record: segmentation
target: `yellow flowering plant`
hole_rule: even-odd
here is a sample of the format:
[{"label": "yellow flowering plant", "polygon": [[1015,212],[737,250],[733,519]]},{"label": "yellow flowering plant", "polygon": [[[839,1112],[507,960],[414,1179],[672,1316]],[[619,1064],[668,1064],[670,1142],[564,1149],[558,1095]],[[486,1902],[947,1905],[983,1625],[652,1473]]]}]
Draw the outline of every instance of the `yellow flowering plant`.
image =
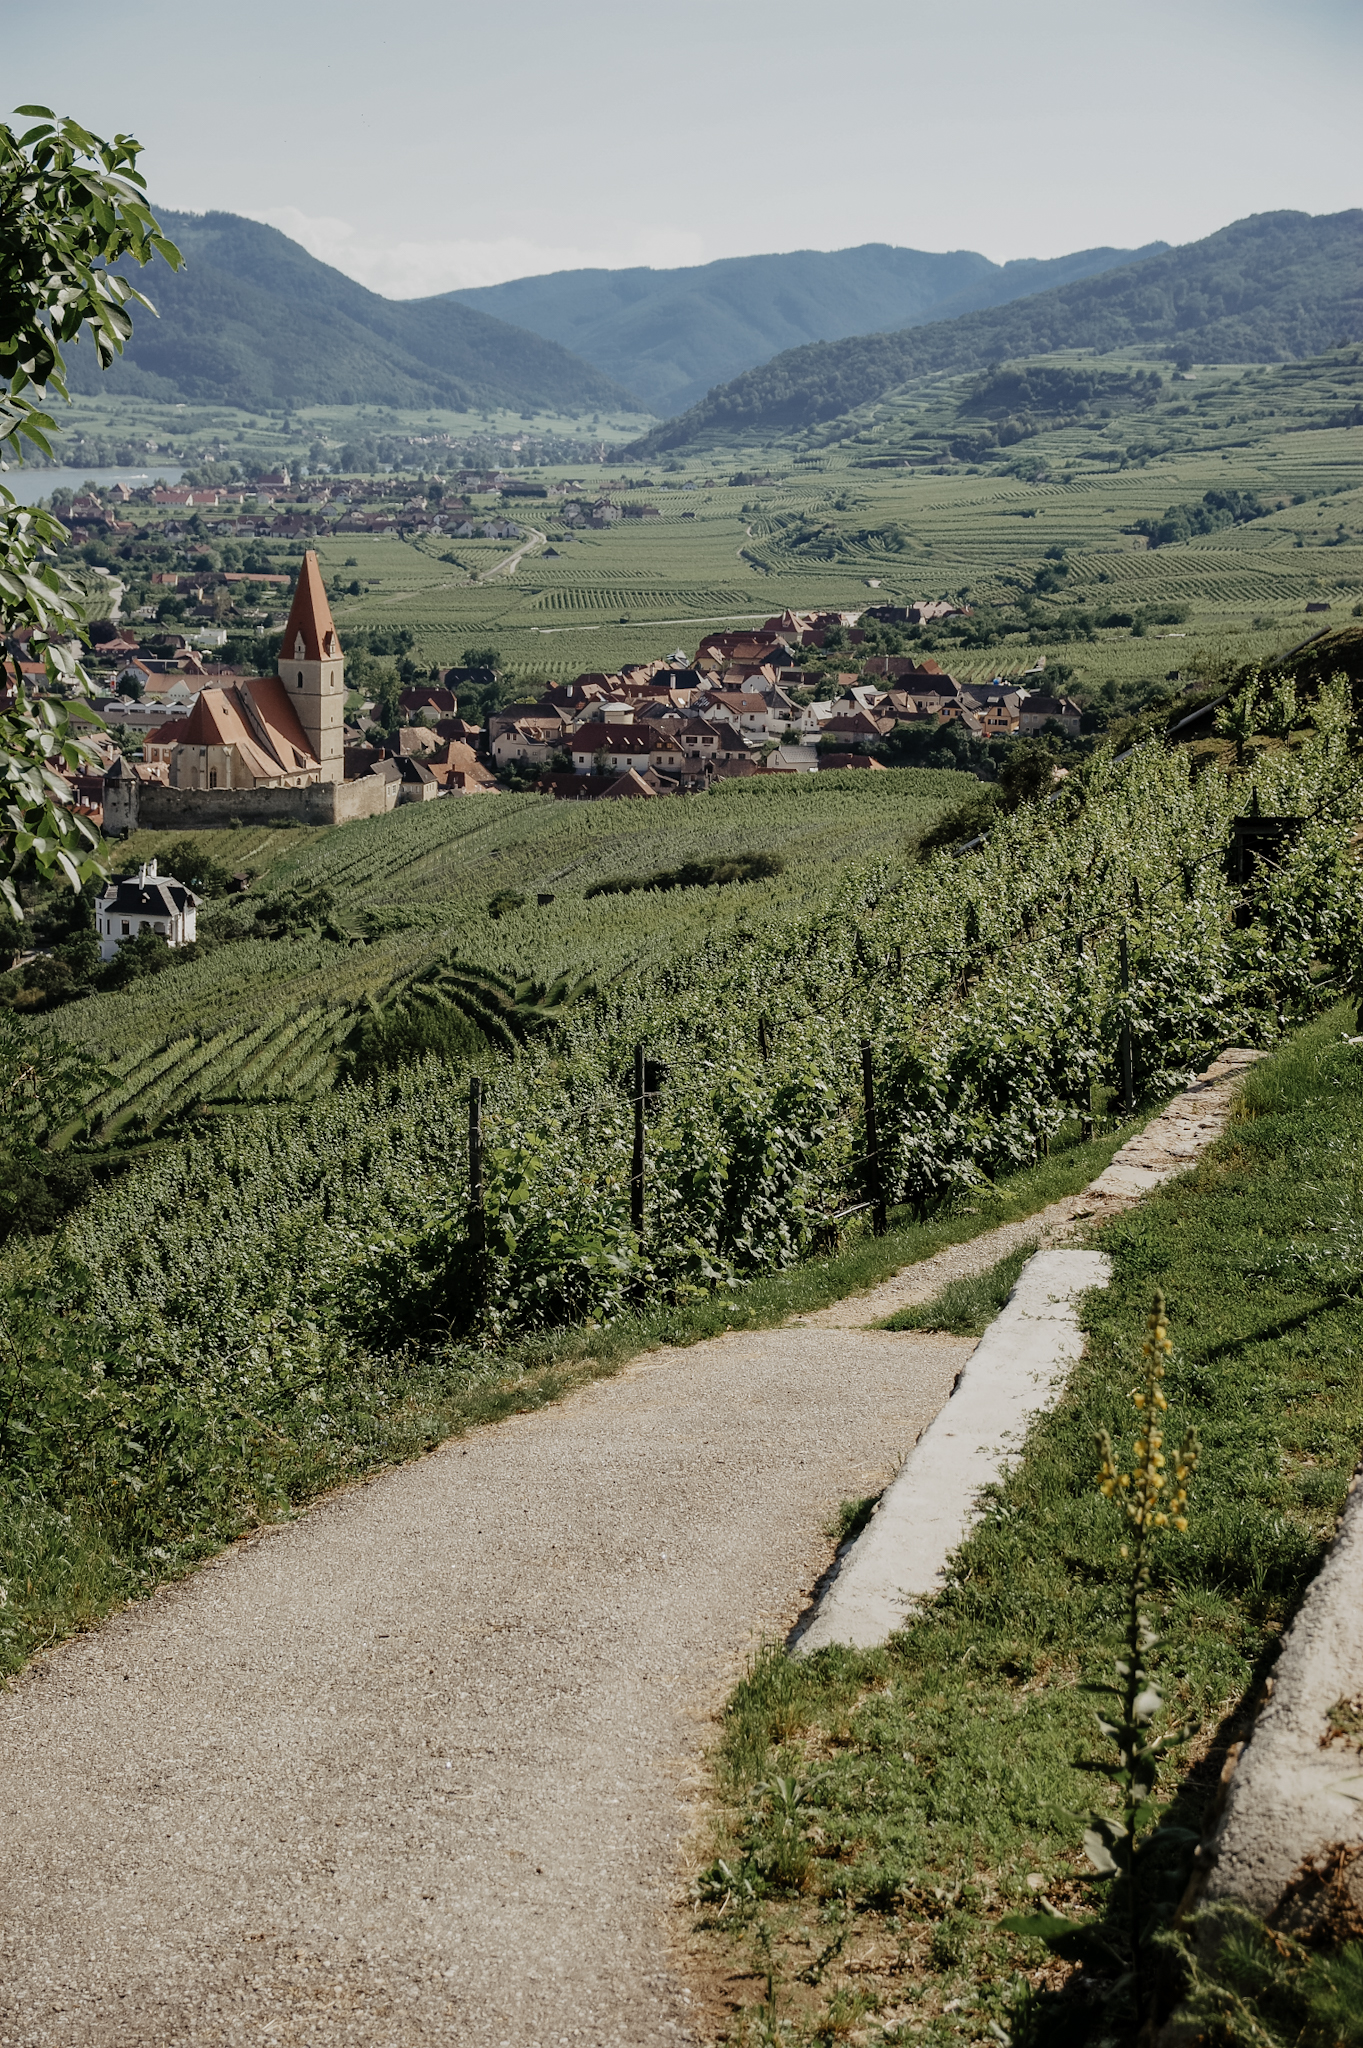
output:
[{"label": "yellow flowering plant", "polygon": [[1198,1467],[1199,1447],[1195,1431],[1188,1429],[1173,1456],[1166,1450],[1168,1400],[1164,1383],[1173,1352],[1164,1297],[1157,1291],[1147,1325],[1140,1382],[1129,1395],[1139,1419],[1128,1468],[1105,1428],[1097,1433],[1099,1493],[1120,1505],[1129,1533],[1119,1552],[1128,1565],[1124,1654],[1115,1661],[1115,1682],[1088,1687],[1116,1703],[1097,1717],[1100,1730],[1115,1745],[1115,1754],[1079,1763],[1079,1768],[1104,1776],[1120,1795],[1117,1810],[1091,1814],[1082,1840],[1097,1881],[1119,1880],[1116,1919],[1101,1937],[1092,1923],[1078,1923],[1052,1911],[1008,1917],[1003,1926],[1045,1940],[1058,1951],[1077,1955],[1097,1946],[1119,1970],[1114,1993],[1126,1992],[1138,2014],[1143,2003],[1142,1953],[1157,1911],[1143,1868],[1157,1842],[1160,1853],[1196,1844],[1193,1833],[1158,1825],[1166,1808],[1155,1798],[1161,1759],[1192,1731],[1156,1728],[1165,1703],[1151,1664],[1160,1641],[1147,1616],[1153,1549],[1168,1531],[1186,1532],[1189,1485]]}]

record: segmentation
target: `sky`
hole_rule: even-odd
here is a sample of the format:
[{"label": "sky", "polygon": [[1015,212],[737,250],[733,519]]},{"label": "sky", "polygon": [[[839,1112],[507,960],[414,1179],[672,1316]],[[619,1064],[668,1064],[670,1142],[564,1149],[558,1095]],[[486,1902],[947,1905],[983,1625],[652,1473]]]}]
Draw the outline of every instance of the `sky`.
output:
[{"label": "sky", "polygon": [[884,242],[927,250],[977,249],[995,261],[1198,238],[1250,213],[1287,208],[1327,214],[1363,203],[1357,108],[1363,74],[1361,0],[834,0],[519,0],[497,7],[484,0],[234,0],[230,9],[198,0],[66,0],[58,15],[12,3],[4,9],[6,68],[16,103],[43,103],[101,132],[132,131],[146,146],[143,168],[153,198],[167,208],[237,212],[276,226],[358,281],[389,297],[409,297],[579,266],[692,265],[731,255]]}]

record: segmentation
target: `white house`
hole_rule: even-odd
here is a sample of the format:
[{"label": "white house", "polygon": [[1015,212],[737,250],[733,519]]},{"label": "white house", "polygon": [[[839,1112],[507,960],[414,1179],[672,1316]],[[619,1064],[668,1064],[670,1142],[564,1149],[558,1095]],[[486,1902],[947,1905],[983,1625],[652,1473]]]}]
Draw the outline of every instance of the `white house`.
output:
[{"label": "white house", "polygon": [[123,940],[149,930],[158,934],[173,948],[193,943],[196,938],[196,918],[200,899],[177,879],[158,877],[155,859],[141,867],[136,877],[115,878],[95,903],[96,929],[104,962],[113,958]]}]

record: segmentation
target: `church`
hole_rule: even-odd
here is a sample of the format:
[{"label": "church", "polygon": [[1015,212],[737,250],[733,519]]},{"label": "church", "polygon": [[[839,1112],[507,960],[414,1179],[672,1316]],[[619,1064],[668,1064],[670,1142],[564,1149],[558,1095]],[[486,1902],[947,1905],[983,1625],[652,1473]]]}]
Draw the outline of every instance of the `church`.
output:
[{"label": "church", "polygon": [[190,791],[286,789],[344,781],[344,661],[314,550],[304,556],[274,675],[201,690],[190,715],[151,734],[144,756],[149,766],[164,764],[170,789]]}]

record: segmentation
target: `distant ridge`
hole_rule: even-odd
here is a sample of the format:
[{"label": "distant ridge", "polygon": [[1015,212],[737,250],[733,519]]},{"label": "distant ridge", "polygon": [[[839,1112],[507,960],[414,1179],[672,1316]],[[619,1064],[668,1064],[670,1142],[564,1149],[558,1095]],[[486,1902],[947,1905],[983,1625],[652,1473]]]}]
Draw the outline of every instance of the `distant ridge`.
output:
[{"label": "distant ridge", "polygon": [[188,258],[179,275],[159,263],[140,282],[161,317],[140,316],[125,355],[101,378],[89,348],[71,350],[72,388],[81,392],[121,391],[161,400],[218,403],[258,410],[319,404],[371,404],[411,408],[438,406],[462,410],[493,405],[561,411],[644,410],[629,393],[555,343],[450,300],[399,302],[384,299],[318,260],[275,228],[229,213],[190,214],[157,209],[166,231]]},{"label": "distant ridge", "polygon": [[643,459],[708,438],[807,427],[876,400],[916,375],[977,369],[1066,349],[1126,349],[1153,354],[1187,350],[1197,361],[1277,361],[1306,357],[1363,338],[1363,209],[1325,216],[1286,211],[1252,216],[1198,241],[1010,304],[892,333],[879,333],[794,349],[710,392],[700,403],[620,452],[620,459]]},{"label": "distant ridge", "polygon": [[1162,242],[1137,251],[1097,248],[1049,260],[1023,259],[1000,265],[973,251],[931,253],[876,243],[830,252],[810,250],[727,259],[685,269],[582,269],[529,277],[443,296],[558,342],[634,392],[657,414],[680,413],[717,384],[796,346],[952,317],[1074,281],[1168,249]]}]

